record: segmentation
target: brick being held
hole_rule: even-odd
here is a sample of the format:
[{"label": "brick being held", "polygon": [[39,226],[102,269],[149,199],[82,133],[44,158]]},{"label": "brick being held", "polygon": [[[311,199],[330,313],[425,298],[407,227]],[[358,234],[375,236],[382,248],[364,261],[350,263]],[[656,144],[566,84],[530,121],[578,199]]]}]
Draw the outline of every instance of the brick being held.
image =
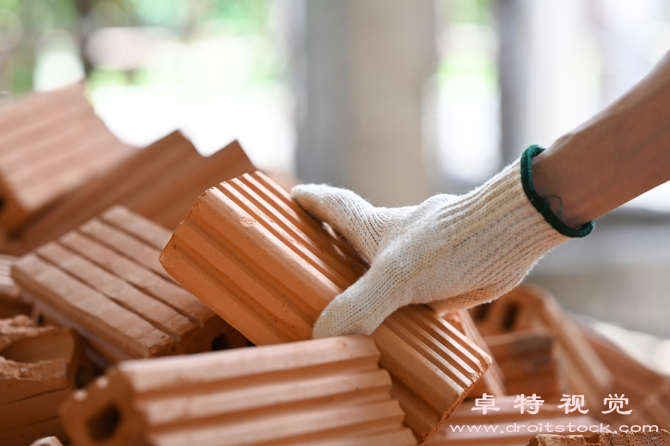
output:
[{"label": "brick being held", "polygon": [[64,435],[57,411],[59,406],[74,389],[84,386],[93,376],[93,370],[85,355],[77,332],[70,328],[54,327],[38,327],[26,316],[20,315],[13,318],[0,320],[0,443],[4,446],[24,446],[34,440],[47,435]]},{"label": "brick being held", "polygon": [[218,347],[247,346],[247,341],[200,301],[180,286],[166,273],[158,262],[159,246],[163,246],[170,237],[170,232],[156,224],[119,206],[111,208],[78,228],[20,258],[13,266],[12,275],[33,302],[35,318],[45,323],[76,328],[84,338],[92,359],[100,368],[122,360],[208,351]]},{"label": "brick being held", "polygon": [[32,249],[56,238],[84,223],[113,205],[121,205],[167,228],[175,228],[186,215],[193,203],[204,190],[223,181],[256,170],[236,140],[209,157],[201,156],[191,142],[179,132],[174,132],[140,151],[84,186],[21,231],[16,238],[22,249]]},{"label": "brick being held", "polygon": [[[287,193],[259,172],[241,176],[210,189],[200,197],[185,220],[180,224],[161,254],[161,263],[171,275],[256,345],[274,344],[311,339],[313,324],[327,304],[365,272],[368,266],[363,258],[341,238],[306,214],[292,201]],[[372,335],[381,352],[381,365],[390,372],[393,383],[392,392],[407,415],[405,421],[421,442],[427,439],[450,414],[490,365],[491,358],[461,333],[426,306],[415,305],[400,309],[388,318]]]},{"label": "brick being held", "polygon": [[310,444],[348,446],[366,446],[370,445],[403,446],[416,445],[416,440],[410,430],[402,425],[404,415],[397,401],[390,396],[391,378],[378,364],[380,353],[371,339],[364,334],[262,347],[120,363],[84,390],[76,392],[62,407],[61,412],[67,432],[77,446],[123,446],[127,445],[178,446],[185,445],[250,446]]},{"label": "brick being held", "polygon": [[[76,84],[65,88],[45,93],[37,93],[9,102],[0,109],[0,200],[2,204],[0,211],[0,225],[8,236],[13,236],[25,225],[58,201],[81,186],[86,182],[116,165],[137,151],[118,140],[96,115],[84,95],[83,85]],[[3,249],[12,249],[10,244]]]}]

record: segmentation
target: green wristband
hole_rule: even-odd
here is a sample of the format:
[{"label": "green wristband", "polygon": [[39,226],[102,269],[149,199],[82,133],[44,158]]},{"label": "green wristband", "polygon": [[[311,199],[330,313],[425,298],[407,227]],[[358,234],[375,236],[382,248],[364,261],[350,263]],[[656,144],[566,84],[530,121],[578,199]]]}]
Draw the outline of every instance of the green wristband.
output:
[{"label": "green wristband", "polygon": [[563,235],[570,237],[577,238],[585,237],[591,233],[595,225],[595,221],[591,221],[578,228],[572,228],[568,226],[557,217],[551,209],[548,199],[539,195],[535,189],[533,184],[532,173],[532,158],[543,152],[545,149],[537,145],[532,145],[523,152],[521,159],[521,179],[523,188],[526,195],[530,202],[551,226]]}]

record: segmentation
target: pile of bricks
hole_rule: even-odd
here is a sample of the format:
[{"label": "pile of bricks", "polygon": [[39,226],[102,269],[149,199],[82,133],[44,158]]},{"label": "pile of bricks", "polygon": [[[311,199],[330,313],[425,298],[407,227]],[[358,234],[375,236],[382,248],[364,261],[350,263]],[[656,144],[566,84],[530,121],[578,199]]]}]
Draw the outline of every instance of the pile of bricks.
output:
[{"label": "pile of bricks", "polygon": [[[178,131],[141,150],[120,143],[94,114],[79,85],[56,91],[27,97],[0,109],[0,276],[0,445],[23,445],[249,445],[526,445],[543,425],[633,424],[627,417],[599,410],[604,396],[626,393],[638,423],[670,427],[670,383],[589,331],[572,323],[550,296],[538,289],[522,286],[494,303],[467,311],[442,314],[420,304],[397,309],[373,334],[312,340],[312,327],[327,304],[366,272],[369,263],[329,227],[314,220],[292,201],[287,191],[251,163],[236,141],[206,159]],[[536,437],[532,444],[578,444],[568,430],[560,438]],[[564,410],[560,405],[566,395],[582,395],[583,410]],[[528,406],[519,405],[519,396],[532,397]],[[498,431],[468,427],[494,424]]]}]

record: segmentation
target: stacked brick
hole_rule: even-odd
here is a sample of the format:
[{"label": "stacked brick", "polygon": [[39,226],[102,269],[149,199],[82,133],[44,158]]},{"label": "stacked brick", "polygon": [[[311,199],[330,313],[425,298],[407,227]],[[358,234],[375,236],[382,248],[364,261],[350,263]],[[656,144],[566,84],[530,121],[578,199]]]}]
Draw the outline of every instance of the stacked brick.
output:
[{"label": "stacked brick", "polygon": [[[362,258],[340,238],[307,215],[291,200],[288,194],[263,174],[258,172],[242,176],[210,189],[198,199],[188,216],[179,226],[161,254],[161,263],[171,275],[256,345],[283,343],[310,339],[313,325],[321,312],[332,299],[355,281],[368,268]],[[488,355],[427,306],[414,305],[397,310],[371,335],[381,352],[380,365],[390,372],[394,384],[391,392],[399,401],[406,414],[405,422],[422,442],[431,436],[458,405],[490,365]]]},{"label": "stacked brick", "polygon": [[[440,314],[423,305],[408,306],[393,313],[373,334],[311,340],[313,325],[326,305],[367,271],[368,263],[338,235],[303,212],[280,186],[255,169],[236,141],[206,159],[177,131],[140,151],[120,143],[94,114],[79,84],[67,88],[21,99],[0,110],[0,252],[23,256],[0,255],[0,444],[13,446],[96,445],[276,445],[313,444],[334,446],[383,445],[526,445],[531,438],[530,427],[550,423],[595,424],[599,422],[670,425],[670,386],[666,378],[644,367],[602,339],[573,325],[547,293],[522,286],[495,302],[469,311]],[[665,433],[654,436],[536,437],[531,444],[652,444],[667,444]],[[609,393],[626,394],[634,410],[630,419],[602,415],[592,407]],[[563,393],[583,394],[592,412],[567,414],[555,404]],[[519,413],[513,395],[539,393],[546,403],[537,414]],[[500,410],[483,415],[473,410],[485,396],[495,396]],[[457,426],[496,423],[501,432],[464,431]],[[526,433],[508,428],[525,425]]]},{"label": "stacked brick", "polygon": [[163,247],[170,236],[170,232],[147,219],[118,206],[110,209],[76,229],[22,257],[13,264],[12,275],[25,294],[33,302],[36,319],[42,323],[75,328],[85,340],[93,360],[100,368],[121,360],[210,351],[228,335],[232,342],[247,344],[222,319],[171,279],[158,262],[159,247]]}]

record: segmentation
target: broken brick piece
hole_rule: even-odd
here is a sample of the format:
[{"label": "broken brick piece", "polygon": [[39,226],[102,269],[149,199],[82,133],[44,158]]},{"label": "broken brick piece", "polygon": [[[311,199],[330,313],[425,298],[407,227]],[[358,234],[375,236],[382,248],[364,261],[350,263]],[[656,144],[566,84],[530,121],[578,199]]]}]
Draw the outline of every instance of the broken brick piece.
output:
[{"label": "broken brick piece", "polygon": [[[233,329],[200,301],[177,284],[163,269],[157,260],[159,252],[157,244],[168,239],[169,231],[144,218],[121,207],[113,207],[80,227],[20,258],[13,266],[12,275],[34,302],[36,317],[44,323],[74,327],[82,334],[93,354],[92,358],[99,367],[123,360],[208,351],[219,346],[242,346]],[[228,335],[232,336],[228,343],[224,338]]]},{"label": "broken brick piece", "polygon": [[538,287],[527,285],[521,285],[493,302],[470,309],[470,313],[483,337],[540,328],[544,330],[556,340],[559,361],[564,365],[569,393],[579,395],[585,395],[587,407],[600,407],[603,396],[610,392],[613,382],[612,375],[579,332],[571,328],[573,324],[550,294]]},{"label": "broken brick piece", "polygon": [[81,84],[76,84],[65,88],[45,93],[36,93],[9,103],[0,109],[0,203],[0,225],[10,235],[16,234],[23,226],[58,200],[82,186],[86,182],[113,167],[138,150],[122,143],[108,130],[87,101]]},{"label": "broken brick piece", "polygon": [[78,334],[70,328],[54,327],[36,327],[28,317],[20,315],[10,319],[0,320],[0,445],[24,445],[35,439],[49,434],[63,435],[62,427],[57,419],[59,406],[72,391],[79,387],[83,387],[93,376],[93,369],[84,354]]},{"label": "broken brick piece", "polygon": [[[326,305],[365,272],[367,265],[361,256],[341,238],[303,212],[283,190],[260,172],[242,176],[210,189],[200,197],[185,220],[180,224],[161,254],[161,263],[171,275],[256,345],[273,344],[311,339],[313,325]],[[381,353],[380,364],[390,372],[394,384],[392,392],[407,415],[405,422],[422,442],[426,440],[449,415],[490,365],[491,358],[428,306],[413,305],[398,309],[372,335]]]},{"label": "broken brick piece", "polygon": [[586,437],[580,436],[539,435],[530,440],[527,446],[670,446],[670,432],[661,429],[659,432],[633,433],[634,432],[618,433],[597,433]]},{"label": "broken brick piece", "polygon": [[311,444],[362,446],[381,444],[388,446],[416,445],[416,441],[410,430],[402,426],[403,413],[397,401],[390,396],[391,376],[378,366],[380,353],[369,336],[358,335],[180,357],[123,362],[83,390],[76,392],[62,407],[61,412],[67,432],[78,446],[108,445],[129,445],[178,446],[188,444],[237,446]]},{"label": "broken brick piece", "polygon": [[236,140],[210,157],[201,156],[191,142],[178,132],[174,132],[142,150],[83,187],[26,228],[17,237],[26,249],[32,249],[56,238],[84,223],[112,205],[119,204],[167,228],[175,228],[184,217],[202,191],[220,182],[256,170]]}]

